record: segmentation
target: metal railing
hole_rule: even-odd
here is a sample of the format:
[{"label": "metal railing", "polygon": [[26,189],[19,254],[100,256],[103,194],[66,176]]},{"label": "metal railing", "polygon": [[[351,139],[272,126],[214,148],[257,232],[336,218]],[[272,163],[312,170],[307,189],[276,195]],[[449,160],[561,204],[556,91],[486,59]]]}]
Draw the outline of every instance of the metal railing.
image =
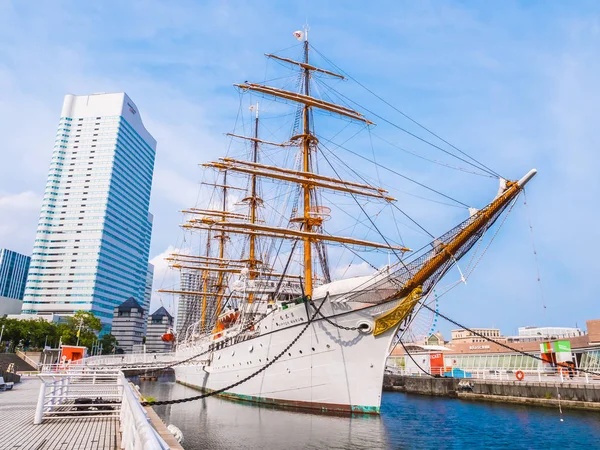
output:
[{"label": "metal railing", "polygon": [[60,371],[42,373],[40,377],[42,381],[40,388],[34,424],[41,424],[44,420],[87,417],[119,417],[122,400],[122,391],[123,385],[120,380],[122,374],[118,371],[104,371],[100,372],[76,370]]},{"label": "metal railing", "polygon": [[178,359],[175,353],[136,353],[134,354],[110,355],[89,357],[82,360],[77,361],[77,364],[92,367],[119,367],[125,365],[133,365],[138,364],[145,367],[151,366],[153,365],[160,366],[175,362]]},{"label": "metal railing", "polygon": [[170,448],[150,423],[145,410],[141,405],[137,393],[131,386],[129,382],[122,376],[123,383],[124,381],[123,397],[120,420],[120,430],[122,434],[121,438],[122,448],[129,450],[162,450]]},{"label": "metal railing", "polygon": [[79,365],[66,369],[59,366],[51,367],[45,366],[46,371],[40,374],[41,383],[34,420],[34,424],[41,424],[45,421],[53,419],[110,418],[118,418],[120,423],[121,440],[121,448],[128,450],[165,450],[170,448],[150,423],[145,410],[141,405],[139,394],[127,380],[122,371],[113,369],[95,370]]},{"label": "metal railing", "polygon": [[[523,369],[484,369],[454,368],[442,370],[438,369],[439,373],[431,373],[434,375],[456,378],[468,378],[486,380],[513,381],[520,381],[517,377],[517,372],[522,372],[523,376],[522,381],[574,383],[600,383],[600,379],[574,369],[570,371],[565,368],[557,367],[551,368]],[[420,369],[415,367],[404,368],[387,366],[386,370],[387,373],[406,376],[429,376]]]}]

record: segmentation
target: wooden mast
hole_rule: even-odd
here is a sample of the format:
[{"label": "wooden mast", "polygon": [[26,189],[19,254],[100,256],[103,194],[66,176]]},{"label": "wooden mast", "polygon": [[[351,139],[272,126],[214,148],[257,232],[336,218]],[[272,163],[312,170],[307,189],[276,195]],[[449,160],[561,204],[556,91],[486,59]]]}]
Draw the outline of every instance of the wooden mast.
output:
[{"label": "wooden mast", "polygon": [[[207,302],[208,274],[209,274],[206,268],[202,273],[202,286],[203,284],[202,290],[203,294],[202,299],[201,324],[201,329],[204,333],[206,314]],[[209,230],[207,235],[206,252],[206,256],[209,257],[210,255],[210,251],[211,231]]]},{"label": "wooden mast", "polygon": [[[257,208],[258,204],[257,191],[257,177],[254,173],[251,177],[251,195],[248,200],[250,205],[250,223],[255,224],[257,220]],[[249,278],[251,280],[256,279],[256,253],[256,234],[253,233],[249,235]],[[252,160],[255,165],[258,161],[258,148],[259,142],[258,137],[259,115],[259,105],[257,101],[256,108],[252,156]],[[254,294],[250,291],[248,298],[248,303],[252,303],[254,299]]]},{"label": "wooden mast", "polygon": [[[303,162],[303,171],[306,173],[312,172],[311,168],[310,147],[311,142],[310,127],[310,105],[304,104],[302,113],[303,117],[303,133],[302,140]],[[304,293],[309,299],[312,298],[313,288],[312,257],[312,242],[309,236],[303,237],[304,247]],[[306,183],[303,187],[303,227],[305,232],[312,233],[311,210],[311,194],[312,186]],[[305,30],[304,51],[304,62],[307,66],[303,67],[304,95],[310,97],[310,70],[308,66],[309,60],[308,30]]]},{"label": "wooden mast", "polygon": [[[217,291],[215,317],[219,317],[221,310],[221,306],[224,289],[224,279],[225,271],[218,271]],[[227,171],[224,171],[223,184],[223,197],[221,222],[225,222],[227,215]],[[221,230],[221,234],[219,236],[219,257],[221,261],[221,267],[223,267],[226,234],[224,230]]]}]

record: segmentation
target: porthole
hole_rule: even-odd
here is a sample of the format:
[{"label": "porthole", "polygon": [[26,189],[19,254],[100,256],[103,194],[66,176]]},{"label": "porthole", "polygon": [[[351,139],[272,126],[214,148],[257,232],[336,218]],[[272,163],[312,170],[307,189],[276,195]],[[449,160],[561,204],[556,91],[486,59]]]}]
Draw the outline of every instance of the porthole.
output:
[{"label": "porthole", "polygon": [[302,354],[303,353],[302,350],[299,350],[299,353]]},{"label": "porthole", "polygon": [[315,349],[316,348],[312,347],[312,351],[315,351]]}]

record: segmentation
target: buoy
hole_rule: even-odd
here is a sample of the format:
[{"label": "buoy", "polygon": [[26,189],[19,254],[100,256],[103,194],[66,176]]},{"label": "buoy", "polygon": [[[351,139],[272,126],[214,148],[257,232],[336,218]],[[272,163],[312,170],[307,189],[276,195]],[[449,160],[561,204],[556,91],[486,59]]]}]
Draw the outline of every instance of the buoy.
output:
[{"label": "buoy", "polygon": [[180,444],[184,442],[184,437],[182,432],[179,428],[172,424],[168,425],[167,429],[175,438]]},{"label": "buoy", "polygon": [[175,339],[175,337],[173,333],[166,333],[161,336],[161,340],[165,342],[173,342]]},{"label": "buoy", "polygon": [[520,370],[519,370],[515,373],[517,380],[519,380],[520,381],[524,379],[524,372]]}]

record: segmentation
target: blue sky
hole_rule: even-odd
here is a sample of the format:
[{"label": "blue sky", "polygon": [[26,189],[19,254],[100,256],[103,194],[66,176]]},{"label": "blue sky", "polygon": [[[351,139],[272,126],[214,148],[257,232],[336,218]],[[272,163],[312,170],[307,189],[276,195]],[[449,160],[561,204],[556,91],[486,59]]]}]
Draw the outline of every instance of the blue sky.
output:
[{"label": "blue sky", "polygon": [[[453,290],[440,301],[440,310],[471,326],[497,326],[510,335],[521,325],[584,326],[585,319],[600,318],[600,305],[596,297],[600,234],[598,229],[598,111],[600,103],[600,7],[596,2],[518,1],[475,2],[471,1],[294,2],[105,1],[101,2],[0,1],[0,209],[0,245],[25,253],[31,252],[63,95],[125,90],[137,104],[147,127],[159,142],[151,207],[155,217],[151,256],[157,265],[156,289],[170,280],[160,256],[179,241],[180,210],[195,203],[201,174],[197,164],[219,156],[228,144],[222,133],[232,130],[240,101],[232,83],[265,78],[264,54],[295,45],[291,33],[309,21],[311,42],[338,65],[404,111],[506,177],[517,178],[534,166],[540,171],[528,191],[528,208],[519,202],[467,285]],[[496,193],[495,181],[458,175],[385,148],[381,160],[397,169],[475,206],[482,206]],[[466,217],[464,211],[401,197],[401,206],[431,230],[440,233]],[[431,157],[441,157],[397,132],[378,125],[374,132]],[[543,311],[528,223],[528,213],[534,228],[547,314]],[[357,91],[363,104],[391,116],[394,112]]]}]

